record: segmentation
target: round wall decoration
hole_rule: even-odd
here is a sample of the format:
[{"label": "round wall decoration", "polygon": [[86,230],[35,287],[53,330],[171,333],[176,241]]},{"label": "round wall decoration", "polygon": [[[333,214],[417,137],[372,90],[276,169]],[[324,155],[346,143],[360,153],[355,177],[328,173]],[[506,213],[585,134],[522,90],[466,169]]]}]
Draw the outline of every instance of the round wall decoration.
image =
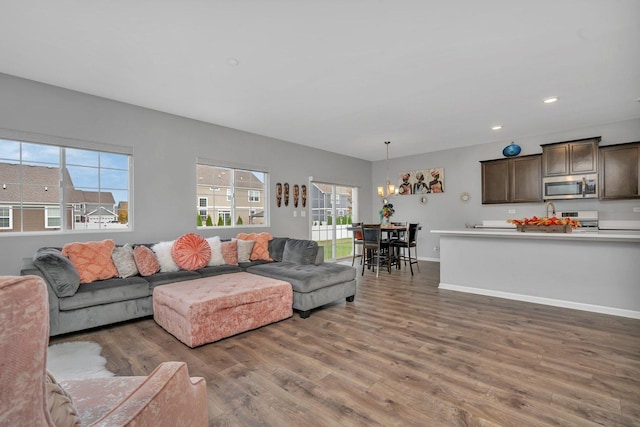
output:
[{"label": "round wall decoration", "polygon": [[470,199],[470,194],[467,192],[462,192],[460,196],[460,200],[463,202],[468,202]]}]

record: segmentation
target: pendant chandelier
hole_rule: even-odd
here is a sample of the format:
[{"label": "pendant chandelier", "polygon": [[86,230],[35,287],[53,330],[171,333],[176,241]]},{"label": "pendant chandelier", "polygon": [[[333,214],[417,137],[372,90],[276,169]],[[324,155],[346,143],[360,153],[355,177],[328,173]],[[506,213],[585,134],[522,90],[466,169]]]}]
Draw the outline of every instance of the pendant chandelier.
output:
[{"label": "pendant chandelier", "polygon": [[390,141],[385,141],[384,143],[386,146],[386,182],[384,186],[377,186],[377,193],[385,205],[389,199],[397,194],[397,190],[395,185],[391,184],[389,177],[389,147]]}]

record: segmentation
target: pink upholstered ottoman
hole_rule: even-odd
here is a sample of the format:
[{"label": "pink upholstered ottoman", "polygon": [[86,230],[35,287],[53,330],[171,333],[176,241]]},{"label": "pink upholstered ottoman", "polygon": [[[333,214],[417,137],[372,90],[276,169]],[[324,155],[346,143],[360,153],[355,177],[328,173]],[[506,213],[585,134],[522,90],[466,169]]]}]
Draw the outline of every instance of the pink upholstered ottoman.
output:
[{"label": "pink upholstered ottoman", "polygon": [[242,272],[209,277],[170,284],[156,287],[153,292],[154,319],[158,324],[185,344],[192,348],[281,320],[293,316],[292,303],[293,295],[291,285],[287,282]]}]

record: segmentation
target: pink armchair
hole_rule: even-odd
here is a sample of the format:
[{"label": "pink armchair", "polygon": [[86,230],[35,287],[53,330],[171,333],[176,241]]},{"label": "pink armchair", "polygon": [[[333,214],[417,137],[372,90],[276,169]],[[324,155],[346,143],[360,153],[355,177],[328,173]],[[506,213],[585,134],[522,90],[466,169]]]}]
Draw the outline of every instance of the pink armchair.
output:
[{"label": "pink armchair", "polygon": [[[55,426],[49,407],[53,403],[47,401],[46,368],[46,357],[49,335],[48,302],[46,284],[38,276],[0,276],[0,425]],[[117,377],[60,382],[65,392],[71,397],[73,405],[61,405],[71,419],[75,418],[84,425],[107,426],[204,426],[208,425],[206,384],[204,378],[190,378],[184,362],[167,362],[159,365],[149,376]]]}]

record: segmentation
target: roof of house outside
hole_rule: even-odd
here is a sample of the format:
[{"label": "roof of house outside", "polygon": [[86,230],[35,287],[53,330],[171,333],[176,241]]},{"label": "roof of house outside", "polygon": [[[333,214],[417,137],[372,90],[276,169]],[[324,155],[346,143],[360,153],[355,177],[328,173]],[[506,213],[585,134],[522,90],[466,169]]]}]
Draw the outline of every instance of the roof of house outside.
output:
[{"label": "roof of house outside", "polygon": [[[60,203],[60,168],[13,164],[0,162],[0,179],[2,186],[0,190],[0,203],[15,203],[21,201],[25,203],[54,204]],[[67,203],[85,203],[109,205],[114,205],[115,201],[112,193],[83,190],[68,188]],[[66,181],[73,185],[67,170],[64,170]]]}]

